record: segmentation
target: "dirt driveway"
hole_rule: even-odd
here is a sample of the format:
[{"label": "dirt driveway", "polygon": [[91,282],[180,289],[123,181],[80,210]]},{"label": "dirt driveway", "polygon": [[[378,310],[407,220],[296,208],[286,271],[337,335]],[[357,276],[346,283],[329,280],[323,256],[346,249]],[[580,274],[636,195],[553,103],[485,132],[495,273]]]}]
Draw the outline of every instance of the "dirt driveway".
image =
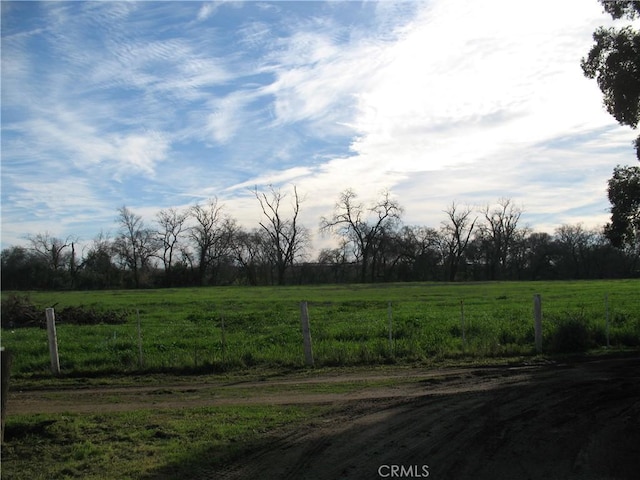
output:
[{"label": "dirt driveway", "polygon": [[488,367],[428,369],[406,368],[294,375],[256,380],[226,383],[177,382],[171,385],[73,389],[73,396],[66,390],[9,391],[9,413],[118,411],[145,408],[171,408],[209,405],[284,404],[332,404],[331,412],[312,425],[295,431],[287,430],[274,435],[268,445],[216,471],[202,472],[201,479],[369,479],[392,478],[472,479],[640,479],[640,355],[613,358],[581,359],[546,364]]}]

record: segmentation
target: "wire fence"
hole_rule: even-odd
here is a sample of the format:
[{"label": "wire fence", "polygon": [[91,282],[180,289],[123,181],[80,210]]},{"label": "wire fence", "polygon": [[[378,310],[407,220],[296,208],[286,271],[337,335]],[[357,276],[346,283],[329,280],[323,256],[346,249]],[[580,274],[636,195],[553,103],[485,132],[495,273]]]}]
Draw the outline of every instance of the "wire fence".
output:
[{"label": "wire fence", "polygon": [[[534,355],[538,353],[577,352],[597,348],[636,347],[640,345],[640,299],[636,296],[614,293],[578,298],[558,293],[541,296],[541,330],[536,343],[534,300],[532,295],[487,297],[482,295],[459,298],[428,296],[419,301],[379,300],[280,302],[260,312],[232,302],[209,305],[186,314],[170,313],[160,314],[154,309],[137,308],[124,324],[83,326],[58,323],[55,329],[60,373],[175,371],[218,371],[258,365],[296,367],[313,364],[323,366],[426,361],[445,358]],[[56,372],[50,331],[30,328],[3,331],[3,344],[14,352],[14,372],[22,374]],[[303,335],[303,311],[307,312],[309,337]]]}]

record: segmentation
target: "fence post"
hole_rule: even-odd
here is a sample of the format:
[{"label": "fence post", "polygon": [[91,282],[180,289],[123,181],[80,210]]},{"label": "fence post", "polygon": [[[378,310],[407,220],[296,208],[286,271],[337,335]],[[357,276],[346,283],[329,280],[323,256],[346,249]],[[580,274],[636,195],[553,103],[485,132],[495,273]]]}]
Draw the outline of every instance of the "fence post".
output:
[{"label": "fence post", "polygon": [[314,362],[312,350],[311,337],[310,332],[308,311],[307,302],[300,302],[301,318],[301,323],[303,338],[304,350],[305,358],[307,366],[314,366]]},{"label": "fence post", "polygon": [[606,325],[606,347],[609,348],[610,346],[610,324],[609,303],[609,295],[605,293],[605,303]]},{"label": "fence post", "polygon": [[58,349],[55,319],[55,313],[53,308],[46,308],[45,313],[46,314],[48,338],[51,366],[52,373],[55,375],[60,375],[60,369]]},{"label": "fence post", "polygon": [[392,304],[389,300],[388,305],[388,332],[389,346],[390,354],[393,355],[393,344],[392,323]]},{"label": "fence post", "polygon": [[542,350],[542,313],[541,294],[534,294],[534,321],[535,343],[536,352],[540,353]]},{"label": "fence post", "polygon": [[137,328],[138,342],[139,364],[139,368],[142,369],[143,365],[143,354],[142,341],[141,322],[140,318],[139,309],[136,309],[137,317]]},{"label": "fence post", "polygon": [[4,433],[5,425],[6,407],[8,396],[8,391],[12,356],[10,352],[3,347],[0,347],[0,357],[1,379],[0,391],[1,399],[0,411],[1,419],[0,444],[4,442]]},{"label": "fence post", "polygon": [[462,338],[463,344],[466,343],[465,324],[464,304],[464,300],[460,300],[461,318],[461,328]]},{"label": "fence post", "polygon": [[221,321],[221,345],[222,361],[223,365],[226,361],[226,340],[224,315],[221,311],[220,317]]}]

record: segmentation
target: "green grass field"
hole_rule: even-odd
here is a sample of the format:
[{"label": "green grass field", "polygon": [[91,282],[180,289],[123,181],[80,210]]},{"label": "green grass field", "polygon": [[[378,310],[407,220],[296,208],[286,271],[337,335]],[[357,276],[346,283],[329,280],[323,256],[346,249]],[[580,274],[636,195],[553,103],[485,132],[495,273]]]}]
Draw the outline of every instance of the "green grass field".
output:
[{"label": "green grass field", "polygon": [[[637,347],[640,343],[640,280],[548,282],[500,282],[463,284],[427,283],[276,287],[221,287],[182,289],[70,292],[29,292],[30,301],[43,309],[56,303],[57,310],[70,305],[129,312],[126,324],[84,326],[59,324],[57,328],[60,362],[63,375],[84,375],[160,371],[221,371],[254,366],[297,368],[305,365],[300,320],[300,301],[308,302],[314,358],[317,366],[333,366],[387,363],[428,362],[447,359],[534,355],[533,294],[542,295],[544,352],[582,351],[606,346],[607,337],[606,321],[608,304],[609,340],[611,347]],[[1,343],[15,354],[12,375],[18,377],[48,375],[50,367],[46,330],[38,328],[3,329]]]}]

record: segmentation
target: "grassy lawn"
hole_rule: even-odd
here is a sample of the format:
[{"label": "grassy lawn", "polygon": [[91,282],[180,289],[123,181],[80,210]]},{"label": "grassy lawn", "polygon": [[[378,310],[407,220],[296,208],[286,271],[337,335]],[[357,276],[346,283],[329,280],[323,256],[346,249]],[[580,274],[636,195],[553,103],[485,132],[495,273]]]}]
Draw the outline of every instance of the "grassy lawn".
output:
[{"label": "grassy lawn", "polygon": [[321,410],[316,407],[280,406],[230,406],[187,409],[153,410],[138,410],[131,412],[94,415],[81,414],[10,416],[7,422],[2,453],[2,478],[37,480],[76,478],[89,479],[192,478],[201,470],[214,468],[265,441],[271,433],[286,425],[290,427],[307,422],[320,415]]}]

